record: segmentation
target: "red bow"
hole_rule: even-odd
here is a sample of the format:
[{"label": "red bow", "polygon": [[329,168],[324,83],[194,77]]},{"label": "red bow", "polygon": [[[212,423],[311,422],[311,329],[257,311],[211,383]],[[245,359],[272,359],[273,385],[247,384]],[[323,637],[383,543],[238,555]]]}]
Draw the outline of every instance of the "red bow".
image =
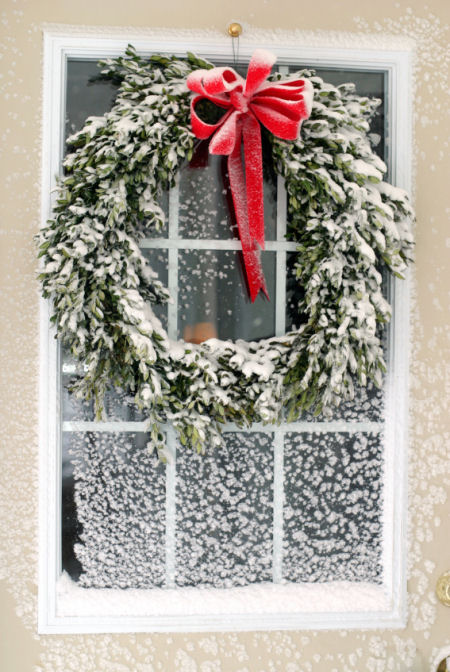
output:
[{"label": "red bow", "polygon": [[[308,80],[296,79],[273,83],[266,80],[276,59],[273,54],[264,50],[256,50],[249,63],[246,81],[230,67],[218,67],[208,70],[196,70],[187,77],[187,87],[196,94],[191,103],[191,119],[192,129],[196,137],[204,140],[214,134],[209,146],[209,153],[228,155],[228,172],[252,303],[261,289],[268,298],[258,247],[264,249],[264,230],[262,152],[260,122],[275,136],[288,140],[298,139],[301,121],[309,117],[312,105],[312,85]],[[204,123],[196,113],[196,105],[206,98],[227,111],[217,124]],[[245,173],[241,157],[241,146],[242,138],[244,143]]]}]

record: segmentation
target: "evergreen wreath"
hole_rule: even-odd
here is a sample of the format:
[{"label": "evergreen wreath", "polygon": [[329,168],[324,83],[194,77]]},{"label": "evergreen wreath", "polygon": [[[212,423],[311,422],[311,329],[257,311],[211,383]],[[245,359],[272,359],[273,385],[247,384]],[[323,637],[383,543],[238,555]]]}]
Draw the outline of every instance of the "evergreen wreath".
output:
[{"label": "evergreen wreath", "polygon": [[[412,209],[405,191],[382,181],[387,167],[372,150],[368,125],[380,102],[355,94],[354,84],[329,85],[309,70],[297,74],[309,77],[315,90],[311,117],[303,123],[300,139],[290,142],[270,136],[274,170],[284,178],[288,196],[288,239],[297,243],[296,276],[302,290],[298,308],[300,328],[283,336],[255,342],[208,340],[198,345],[171,341],[152,310],[152,305],[170,302],[169,292],[150,267],[138,244],[147,229],[161,230],[165,219],[159,204],[162,189],[173,185],[178,171],[192,156],[196,140],[190,126],[190,93],[186,87],[186,77],[197,68],[211,69],[213,65],[189,53],[186,58],[154,56],[144,60],[130,46],[124,56],[102,62],[102,73],[120,86],[113,108],[101,117],[89,117],[84,127],[67,140],[72,150],[65,159],[54,214],[38,234],[39,255],[44,261],[39,277],[44,297],[51,297],[57,336],[84,365],[85,373],[72,387],[77,396],[94,399],[98,419],[102,417],[104,393],[113,386],[131,393],[137,406],[148,414],[152,447],[164,449],[163,422],[173,423],[183,444],[201,451],[221,444],[221,424],[232,421],[243,427],[254,422],[271,423],[297,418],[302,411],[329,413],[332,407],[353,398],[356,384],[365,386],[369,380],[380,386],[385,369],[381,327],[391,319],[391,308],[382,293],[382,267],[401,278],[412,255]],[[270,75],[273,81],[283,80],[277,73]]]}]

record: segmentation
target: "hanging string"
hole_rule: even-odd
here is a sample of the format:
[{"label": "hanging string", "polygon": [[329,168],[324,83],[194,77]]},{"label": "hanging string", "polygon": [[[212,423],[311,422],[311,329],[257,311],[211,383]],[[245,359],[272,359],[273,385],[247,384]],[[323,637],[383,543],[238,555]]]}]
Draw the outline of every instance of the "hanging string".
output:
[{"label": "hanging string", "polygon": [[233,59],[233,63],[234,67],[236,67],[239,59],[239,35],[236,37],[232,36],[232,45]]}]

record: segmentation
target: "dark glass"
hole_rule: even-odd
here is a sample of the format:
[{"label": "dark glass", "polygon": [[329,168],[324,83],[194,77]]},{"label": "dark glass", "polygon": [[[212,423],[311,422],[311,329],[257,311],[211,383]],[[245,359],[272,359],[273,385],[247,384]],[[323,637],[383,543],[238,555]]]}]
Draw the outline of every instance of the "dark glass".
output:
[{"label": "dark glass", "polygon": [[253,304],[249,300],[241,252],[216,250],[191,250],[179,252],[178,336],[188,341],[195,341],[194,333],[200,329],[208,329],[209,337],[234,340],[240,338],[250,341],[272,336],[275,329],[275,305],[273,300],[275,289],[276,255],[269,251],[262,255],[262,264],[268,292],[272,300],[268,301],[261,291]]},{"label": "dark glass", "polygon": [[[162,282],[166,288],[168,285],[168,249],[144,249],[143,253],[148,261],[150,268],[158,275],[158,280]],[[161,322],[164,329],[167,330],[168,326],[168,319],[167,304],[157,304],[156,303],[152,304],[152,310],[156,316]]]},{"label": "dark glass", "polygon": [[101,116],[110,110],[117,93],[117,86],[107,80],[99,79],[100,70],[96,60],[80,60],[70,59],[67,64],[66,112],[65,124],[66,132],[66,137],[80,130],[84,125],[89,116]]},{"label": "dark glass", "polygon": [[[382,71],[374,71],[366,72],[359,70],[332,68],[322,68],[318,67],[313,69],[317,75],[327,82],[336,86],[350,82],[355,85],[355,93],[360,96],[379,99],[381,103],[377,110],[376,114],[371,122],[371,127],[370,131],[372,143],[374,150],[382,160],[387,161],[387,135],[386,131],[387,111],[386,86],[386,73]],[[295,66],[290,66],[290,73],[295,72],[303,68]]]},{"label": "dark glass", "polygon": [[[180,176],[179,231],[179,238],[212,239],[239,239],[238,229],[231,190],[229,181],[226,156],[219,156],[208,154],[208,142],[203,141],[197,144],[192,160],[182,170]],[[263,174],[265,239],[273,241],[276,237],[276,189],[277,183],[274,171],[266,169]]]}]

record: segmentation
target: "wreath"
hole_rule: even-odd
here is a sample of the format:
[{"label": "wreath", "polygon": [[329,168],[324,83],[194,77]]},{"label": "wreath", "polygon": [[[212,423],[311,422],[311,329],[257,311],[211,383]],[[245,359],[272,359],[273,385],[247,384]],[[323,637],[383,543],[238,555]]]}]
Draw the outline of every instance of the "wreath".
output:
[{"label": "wreath", "polygon": [[[301,292],[298,308],[298,330],[257,342],[209,340],[199,344],[171,341],[151,307],[172,301],[169,292],[150,267],[138,244],[147,230],[161,231],[165,220],[160,204],[162,190],[172,186],[182,166],[191,160],[197,141],[190,122],[192,96],[185,83],[190,73],[210,70],[214,65],[188,53],[186,58],[155,55],[146,60],[129,47],[124,56],[101,62],[102,75],[120,85],[112,110],[100,117],[88,117],[83,129],[71,136],[52,219],[42,227],[38,236],[39,256],[44,259],[39,277],[44,297],[51,298],[56,335],[85,366],[71,388],[77,396],[94,400],[98,419],[102,419],[104,393],[112,386],[131,394],[135,404],[148,414],[151,445],[161,451],[164,447],[163,423],[170,422],[177,429],[181,443],[199,451],[221,444],[221,425],[231,421],[241,426],[294,420],[304,411],[327,414],[344,400],[352,400],[356,385],[381,384],[385,365],[381,332],[392,311],[382,292],[383,268],[401,278],[412,255],[412,209],[406,193],[382,180],[387,168],[372,149],[369,123],[380,101],[356,95],[354,84],[330,85],[310,71],[297,72],[295,77],[307,77],[314,90],[313,106],[297,140],[285,140],[268,133],[273,169],[284,178],[288,201],[288,240],[297,242],[295,269]],[[283,83],[283,76],[273,72],[268,81]]]}]

